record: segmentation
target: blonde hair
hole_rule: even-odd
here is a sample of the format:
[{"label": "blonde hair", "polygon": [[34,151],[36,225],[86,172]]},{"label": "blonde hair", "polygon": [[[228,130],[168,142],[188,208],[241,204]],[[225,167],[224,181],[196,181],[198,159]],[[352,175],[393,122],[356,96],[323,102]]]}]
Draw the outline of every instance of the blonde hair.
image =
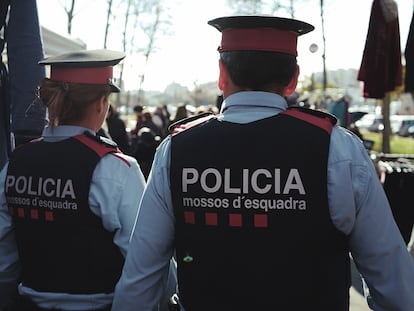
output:
[{"label": "blonde hair", "polygon": [[108,97],[111,92],[110,85],[105,85],[87,84],[69,83],[58,81],[54,81],[46,78],[42,82],[39,89],[39,96],[42,101],[48,108],[49,122],[49,126],[53,126],[69,124],[82,120],[86,117],[86,110],[89,105],[103,96]]}]

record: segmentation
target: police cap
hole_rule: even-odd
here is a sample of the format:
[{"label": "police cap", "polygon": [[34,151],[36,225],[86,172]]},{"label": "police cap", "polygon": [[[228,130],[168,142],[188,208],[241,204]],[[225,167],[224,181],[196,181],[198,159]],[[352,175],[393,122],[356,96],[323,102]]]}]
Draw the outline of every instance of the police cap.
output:
[{"label": "police cap", "polygon": [[54,81],[60,81],[69,83],[92,84],[99,84],[110,85],[112,92],[119,92],[120,90],[118,86],[113,83],[113,66],[117,65],[126,56],[123,52],[101,49],[99,50],[80,50],[46,58],[40,61],[39,64],[46,65],[50,65],[50,79]]},{"label": "police cap", "polygon": [[264,15],[245,15],[243,16],[233,16],[221,17],[208,21],[208,24],[214,27],[222,33],[222,39],[219,48],[219,52],[249,50],[279,52],[297,56],[297,37],[314,30],[314,26],[300,20]]}]

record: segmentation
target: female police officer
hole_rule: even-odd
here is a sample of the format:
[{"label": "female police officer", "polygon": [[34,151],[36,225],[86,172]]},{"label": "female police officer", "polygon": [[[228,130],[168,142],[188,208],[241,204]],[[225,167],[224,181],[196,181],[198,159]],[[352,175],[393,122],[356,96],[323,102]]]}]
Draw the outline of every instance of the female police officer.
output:
[{"label": "female police officer", "polygon": [[177,126],[175,132],[159,146],[143,197],[122,276],[116,288],[113,307],[115,311],[152,310],[159,296],[164,273],[175,250],[178,267],[178,294],[182,309],[187,311],[234,310],[298,310],[349,311],[350,251],[370,290],[370,305],[375,310],[412,310],[414,305],[414,265],[392,216],[390,208],[371,161],[361,141],[353,134],[335,125],[336,119],[319,111],[298,108],[288,109],[285,97],[295,91],[299,70],[296,61],[296,41],[298,36],[314,29],[311,25],[297,20],[265,16],[234,16],[215,19],[208,23],[221,31],[219,88],[223,91],[224,101],[219,116],[190,121]]},{"label": "female police officer", "polygon": [[103,124],[108,109],[110,93],[120,91],[113,83],[113,67],[124,58],[124,53],[108,50],[96,50],[75,52],[48,58],[39,63],[51,67],[50,78],[43,81],[39,89],[40,98],[48,108],[49,126],[44,130],[41,138],[20,146],[14,150],[7,165],[2,169],[0,178],[0,303],[10,300],[10,288],[18,282],[18,293],[9,310],[109,310],[112,302],[114,287],[120,275],[138,206],[145,184],[145,180],[135,159],[121,153],[112,141],[99,139],[95,134]]}]

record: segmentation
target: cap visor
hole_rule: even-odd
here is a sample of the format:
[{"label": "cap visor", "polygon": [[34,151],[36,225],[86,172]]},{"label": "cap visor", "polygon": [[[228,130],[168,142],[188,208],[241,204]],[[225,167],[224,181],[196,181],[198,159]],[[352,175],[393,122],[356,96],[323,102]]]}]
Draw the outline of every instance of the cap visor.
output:
[{"label": "cap visor", "polygon": [[111,83],[109,84],[111,88],[111,92],[116,93],[118,93],[122,90],[116,85]]}]

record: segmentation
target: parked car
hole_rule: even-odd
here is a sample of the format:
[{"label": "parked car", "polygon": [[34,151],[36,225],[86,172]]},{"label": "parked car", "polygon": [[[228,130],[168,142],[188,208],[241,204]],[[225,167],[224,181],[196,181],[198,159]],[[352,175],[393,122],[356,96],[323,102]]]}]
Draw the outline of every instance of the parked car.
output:
[{"label": "parked car", "polygon": [[382,115],[372,114],[368,113],[368,114],[363,115],[360,119],[355,122],[355,124],[360,131],[364,131],[377,132],[381,132],[383,129],[383,119]]},{"label": "parked car", "polygon": [[409,137],[414,137],[414,125],[410,126],[407,130],[409,135]]},{"label": "parked car", "polygon": [[[394,134],[405,137],[410,136],[409,130],[408,130],[410,126],[414,125],[414,115],[390,115],[390,121],[391,133]],[[359,130],[364,130],[378,133],[382,132],[384,128],[383,119],[383,115],[371,114],[366,114],[359,120],[355,122],[355,124]]]},{"label": "parked car", "polygon": [[398,123],[397,129],[395,132],[397,135],[405,137],[412,136],[412,135],[410,132],[410,127],[414,126],[414,116],[412,115],[402,115],[398,116],[394,116],[397,117]]}]

